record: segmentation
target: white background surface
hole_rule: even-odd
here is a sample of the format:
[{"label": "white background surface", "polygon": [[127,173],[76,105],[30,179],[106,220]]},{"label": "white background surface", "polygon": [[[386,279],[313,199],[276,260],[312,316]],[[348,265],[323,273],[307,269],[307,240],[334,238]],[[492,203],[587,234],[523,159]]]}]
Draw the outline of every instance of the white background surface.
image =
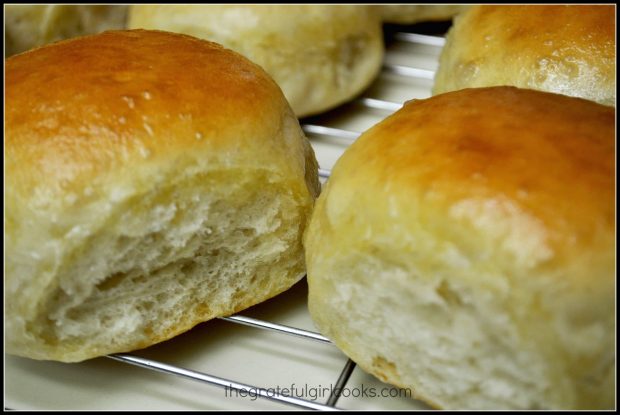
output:
[{"label": "white background surface", "polygon": [[[293,409],[287,406],[263,399],[227,397],[221,388],[136,367],[106,358],[100,358],[76,364],[37,361],[5,355],[5,407],[13,409],[72,410],[198,410],[221,409]],[[237,381],[263,387],[305,387],[316,388],[334,385],[347,358],[333,346],[219,320],[200,324],[189,332],[163,343],[132,354]],[[240,314],[316,332],[306,308],[307,287],[304,280],[285,293]],[[382,74],[363,96],[401,103],[407,100],[430,97],[431,80],[419,79]],[[361,132],[387,117],[390,112],[368,109],[354,102],[324,115],[307,121],[311,123]],[[436,69],[440,47],[398,42],[389,44],[385,60],[389,63],[432,70]],[[340,398],[336,406],[345,409],[428,409],[424,404],[409,398],[349,397]],[[342,139],[309,135],[321,167],[329,170],[348,145]],[[388,386],[356,367],[346,386],[349,390],[374,387],[377,391]],[[325,403],[327,396],[317,397],[317,402]],[[302,397],[312,400],[311,396]]]}]

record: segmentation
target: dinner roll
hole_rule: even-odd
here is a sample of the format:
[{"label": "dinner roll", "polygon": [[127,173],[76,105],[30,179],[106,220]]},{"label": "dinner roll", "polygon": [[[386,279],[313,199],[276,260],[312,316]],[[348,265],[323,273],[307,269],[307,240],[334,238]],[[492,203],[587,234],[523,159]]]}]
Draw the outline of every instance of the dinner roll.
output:
[{"label": "dinner roll", "polygon": [[120,29],[124,28],[127,11],[127,6],[121,5],[61,5],[57,4],[45,5],[31,5],[16,4],[5,6],[5,56],[16,54],[44,44],[73,37],[97,33],[111,29]]},{"label": "dinner roll", "polygon": [[284,291],[305,275],[301,238],[318,192],[317,164],[311,148],[280,89],[262,69],[241,56],[214,43],[166,32],[136,30],[111,32],[64,41],[11,57],[6,61],[5,188],[5,345],[9,354],[70,362],[141,348],[166,340],[204,321],[236,312]]},{"label": "dinner roll", "polygon": [[615,19],[615,6],[565,5],[487,6],[474,6],[457,18],[447,37],[446,45],[442,51],[433,89],[434,94],[466,88],[502,85],[508,85],[551,92],[593,100],[602,104],[614,106],[616,94],[615,73],[616,66]]},{"label": "dinner roll", "polygon": [[348,5],[135,5],[130,8],[129,23],[130,28],[160,29],[183,33],[218,42],[242,54],[265,69],[280,86],[296,114],[301,117],[319,113],[337,106],[351,99],[369,85],[381,68],[383,53],[383,41],[380,15],[370,6]]},{"label": "dinner roll", "polygon": [[585,100],[511,87],[461,90],[407,103],[402,109],[362,135],[339,159],[317,203],[305,240],[310,312],[318,328],[364,370],[398,387],[411,388],[413,395],[437,407],[451,409],[608,409],[614,407],[615,321],[614,109]]},{"label": "dinner roll", "polygon": [[465,10],[469,6],[460,4],[386,4],[380,6],[383,20],[387,23],[404,24],[411,24],[426,21],[443,21],[450,20],[459,13]]}]

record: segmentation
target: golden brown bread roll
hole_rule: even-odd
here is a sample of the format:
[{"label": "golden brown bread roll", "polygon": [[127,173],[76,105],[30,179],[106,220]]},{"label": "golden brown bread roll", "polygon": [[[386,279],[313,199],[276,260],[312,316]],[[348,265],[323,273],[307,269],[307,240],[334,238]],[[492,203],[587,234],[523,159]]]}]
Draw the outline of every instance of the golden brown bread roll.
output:
[{"label": "golden brown bread roll", "polygon": [[51,42],[89,34],[95,34],[107,30],[124,28],[128,6],[122,5],[74,5],[62,4],[34,5],[14,4],[5,6],[5,31],[6,43],[5,56],[16,54]]},{"label": "golden brown bread roll", "polygon": [[411,24],[426,21],[435,21],[450,20],[455,16],[463,11],[470,6],[459,4],[442,4],[438,5],[434,4],[386,4],[380,6],[383,21],[388,23],[403,24]]},{"label": "golden brown bread roll", "polygon": [[130,8],[129,28],[159,29],[182,33],[217,42],[240,53],[261,66],[271,75],[281,88],[296,114],[300,117],[320,113],[348,101],[367,87],[380,71],[383,55],[383,39],[380,15],[371,6],[351,5],[135,5]]},{"label": "golden brown bread roll", "polygon": [[281,90],[261,68],[220,45],[183,35],[141,30],[110,32],[56,43],[9,58],[6,62],[5,210],[5,340],[8,353],[39,359],[78,361],[96,356],[141,348],[168,339],[208,319],[233,313],[278,294],[303,277],[305,270],[301,239],[319,187],[315,156]]},{"label": "golden brown bread roll", "polygon": [[614,109],[577,98],[510,87],[461,90],[407,103],[402,109],[362,135],[339,159],[317,203],[305,239],[310,312],[318,328],[365,370],[386,382],[413,389],[413,395],[438,407],[452,409],[523,409],[550,408],[609,409],[614,407],[615,249]]},{"label": "golden brown bread roll", "polygon": [[589,99],[607,105],[615,105],[616,88],[615,79],[616,58],[615,27],[615,6],[565,5],[487,6],[473,6],[457,18],[447,37],[446,44],[442,52],[433,90],[435,94],[466,88],[502,85],[507,85],[540,90]]}]

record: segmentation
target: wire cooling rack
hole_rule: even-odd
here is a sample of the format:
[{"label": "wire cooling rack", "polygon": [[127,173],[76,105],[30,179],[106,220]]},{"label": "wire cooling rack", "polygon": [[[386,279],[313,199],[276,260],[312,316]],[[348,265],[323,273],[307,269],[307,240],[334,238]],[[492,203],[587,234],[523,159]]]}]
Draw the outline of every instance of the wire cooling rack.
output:
[{"label": "wire cooling rack", "polygon": [[[288,393],[277,392],[271,388],[266,388],[259,386],[240,383],[233,380],[175,366],[128,354],[117,354],[108,356],[109,358],[144,368],[182,377],[196,381],[242,392],[252,393],[258,396],[287,405],[308,409],[321,410],[333,410],[340,395],[339,391],[344,388],[356,364],[348,359],[337,380],[333,389],[334,393],[330,394],[325,404],[315,402],[295,397]],[[243,316],[238,315],[220,318],[223,320],[260,329],[269,330],[287,335],[297,336],[307,340],[331,344],[331,341],[318,333]]]},{"label": "wire cooling rack", "polygon": [[[20,409],[265,409],[260,400],[275,403],[267,409],[289,409],[294,408],[324,410],[351,409],[427,409],[424,405],[406,396],[402,399],[389,394],[376,401],[362,400],[352,392],[342,401],[345,391],[357,390],[361,395],[367,383],[385,392],[389,387],[357,369],[354,362],[342,355],[328,339],[313,331],[306,307],[306,286],[303,280],[295,288],[269,301],[268,310],[248,313],[271,316],[272,320],[239,315],[224,318],[198,326],[189,333],[146,350],[128,354],[117,354],[78,364],[67,365],[55,362],[39,362],[5,355],[5,403],[7,408]],[[320,176],[324,182],[329,176],[331,167],[346,148],[365,130],[401,107],[405,100],[429,97],[438,56],[444,41],[443,37],[429,33],[423,25],[405,27],[412,31],[402,31],[403,27],[387,26],[385,63],[378,79],[363,95],[352,102],[321,116],[302,120],[302,128],[310,139],[321,166]],[[313,389],[329,393],[308,393],[307,384],[295,389],[293,382],[288,389],[276,388],[271,375],[293,372],[294,378],[312,382]],[[219,388],[219,395],[236,398],[230,405],[209,403],[215,399],[212,385]],[[139,374],[111,363],[109,359],[147,370]],[[305,369],[289,368],[293,360],[304,361]],[[239,380],[247,371],[247,365],[252,366],[251,381]],[[273,322],[293,313],[292,324]],[[317,375],[309,380],[308,368],[316,369]],[[239,335],[239,327],[249,328],[252,332]],[[221,362],[211,367],[202,361]],[[178,378],[194,381],[177,383]],[[284,338],[296,338],[295,344]],[[288,301],[288,306],[274,304]],[[256,342],[260,338],[266,339],[264,343]],[[355,372],[358,379],[350,381]],[[188,350],[183,358],[181,349]]]}]

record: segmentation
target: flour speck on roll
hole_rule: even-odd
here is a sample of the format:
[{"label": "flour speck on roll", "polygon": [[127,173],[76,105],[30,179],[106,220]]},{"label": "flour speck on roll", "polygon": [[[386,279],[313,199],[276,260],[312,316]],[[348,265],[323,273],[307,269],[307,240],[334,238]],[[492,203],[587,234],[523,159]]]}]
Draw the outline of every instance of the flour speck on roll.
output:
[{"label": "flour speck on roll", "polygon": [[212,318],[231,314],[283,292],[304,276],[305,268],[301,239],[319,188],[315,156],[281,90],[261,68],[239,55],[216,44],[188,36],[156,31],[135,30],[110,32],[60,42],[9,58],[6,62],[5,175],[5,343],[8,354],[69,362],[146,347],[170,338]]},{"label": "flour speck on roll", "polygon": [[586,100],[513,87],[493,87],[461,90],[409,102],[403,108],[362,135],[337,162],[316,206],[305,238],[310,312],[318,328],[364,370],[399,387],[411,388],[414,396],[435,406],[450,409],[613,409],[615,396],[615,109]]}]

